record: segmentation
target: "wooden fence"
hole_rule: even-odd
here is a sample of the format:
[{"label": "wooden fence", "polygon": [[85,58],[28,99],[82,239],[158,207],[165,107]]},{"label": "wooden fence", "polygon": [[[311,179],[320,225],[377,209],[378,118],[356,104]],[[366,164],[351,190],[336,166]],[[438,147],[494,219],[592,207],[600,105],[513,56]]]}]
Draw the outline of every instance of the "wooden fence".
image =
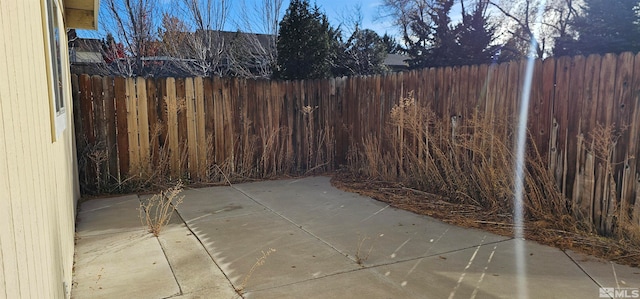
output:
[{"label": "wooden fence", "polygon": [[[129,176],[145,163],[153,165],[168,148],[171,173],[199,180],[211,175],[211,165],[225,165],[228,169],[250,176],[264,177],[274,174],[301,173],[315,169],[331,170],[345,162],[350,149],[361,144],[365,136],[381,137],[391,109],[401,97],[412,91],[417,101],[428,104],[445,120],[454,117],[464,120],[476,109],[490,119],[517,117],[527,61],[516,61],[502,64],[436,68],[375,76],[299,81],[272,81],[229,78],[116,78],[81,75],[72,77],[78,143],[87,148],[104,148],[108,156],[102,168],[115,180]],[[528,128],[555,178],[559,188],[572,204],[598,226],[606,226],[614,210],[622,207],[628,210],[633,223],[640,224],[640,162],[635,158],[640,156],[640,54],[624,53],[619,55],[563,57],[535,61],[530,98]],[[614,145],[604,158],[612,162],[611,177],[594,148],[593,135],[600,126],[613,128]]]},{"label": "wooden fence", "polygon": [[[191,180],[206,180],[212,171],[211,166],[226,167],[228,171],[249,177],[265,177],[276,174],[296,174],[311,170],[330,170],[334,168],[333,125],[339,121],[335,119],[335,93],[329,96],[329,81],[293,82],[258,81],[222,78],[166,78],[158,79],[105,77],[81,75],[72,77],[76,133],[81,165],[88,165],[83,180],[86,189],[90,190],[97,183],[104,180],[121,181],[144,172],[147,166],[156,167],[165,156],[169,165],[169,173],[175,177],[187,177]],[[100,160],[100,173],[109,175],[102,177],[95,170],[96,159]],[[106,154],[104,158],[94,155],[96,151]]]}]

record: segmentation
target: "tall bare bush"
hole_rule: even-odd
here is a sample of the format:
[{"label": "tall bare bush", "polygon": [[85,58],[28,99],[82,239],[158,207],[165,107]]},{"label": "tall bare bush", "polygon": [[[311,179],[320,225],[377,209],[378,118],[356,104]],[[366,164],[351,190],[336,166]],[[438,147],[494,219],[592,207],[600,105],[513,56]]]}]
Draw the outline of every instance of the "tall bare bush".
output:
[{"label": "tall bare bush", "polygon": [[604,126],[599,123],[589,135],[587,149],[595,159],[594,164],[593,182],[595,186],[594,200],[598,200],[602,203],[592,210],[593,215],[585,215],[595,222],[597,231],[602,234],[615,236],[621,240],[630,240],[640,246],[640,230],[637,225],[632,222],[632,211],[630,203],[621,198],[618,190],[622,182],[618,182],[614,177],[615,167],[616,169],[615,152],[618,141],[626,127],[616,129],[614,125]]},{"label": "tall bare bush", "polygon": [[165,226],[169,223],[172,215],[176,208],[183,200],[185,196],[179,196],[179,194],[183,189],[182,181],[181,183],[179,180],[177,184],[159,193],[152,196],[151,198],[141,201],[139,211],[141,221],[147,226],[149,231],[155,236],[157,237]]},{"label": "tall bare bush", "polygon": [[[384,135],[381,140],[374,136],[365,138],[358,160],[363,173],[372,177],[388,181],[399,181],[406,185],[423,191],[446,196],[453,202],[478,206],[488,212],[510,214],[513,206],[512,202],[514,181],[514,157],[512,140],[503,136],[512,136],[511,122],[503,119],[489,119],[477,112],[465,120],[458,116],[448,119],[437,116],[430,108],[417,102],[411,92],[407,97],[401,99],[391,110],[390,121],[386,126]],[[564,200],[535,147],[530,145],[526,159],[525,188],[526,212],[530,218],[551,220],[569,214]]]}]

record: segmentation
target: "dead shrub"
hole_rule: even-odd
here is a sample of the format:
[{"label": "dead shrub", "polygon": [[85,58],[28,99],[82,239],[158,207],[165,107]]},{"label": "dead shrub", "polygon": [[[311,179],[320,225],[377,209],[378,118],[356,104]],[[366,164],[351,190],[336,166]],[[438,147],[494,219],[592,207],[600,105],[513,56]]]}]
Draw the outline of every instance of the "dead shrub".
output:
[{"label": "dead shrub", "polygon": [[[175,184],[178,179],[189,178],[181,174],[182,170],[175,165],[186,165],[187,155],[188,157],[187,147],[182,147],[179,153],[171,154],[168,143],[168,134],[163,134],[166,127],[163,123],[158,123],[151,128],[150,135],[151,140],[150,145],[151,150],[148,156],[141,157],[140,161],[132,166],[127,177],[121,184],[126,186],[126,190],[137,192],[141,191],[165,189]],[[160,142],[162,135],[164,135],[164,142]],[[157,151],[152,149],[157,148]]]},{"label": "dead shrub", "polygon": [[107,163],[109,159],[109,151],[105,147],[104,142],[100,142],[88,148],[89,149],[87,157],[91,161],[92,171],[95,176],[94,178],[95,186],[95,192],[98,193],[104,192],[105,188],[109,185],[110,176],[107,170]]},{"label": "dead shrub", "polygon": [[[510,214],[513,208],[514,162],[511,121],[507,119],[490,119],[475,111],[468,120],[456,115],[448,119],[439,118],[428,106],[420,105],[410,92],[407,97],[401,99],[391,110],[390,118],[381,140],[374,136],[368,136],[363,142],[358,159],[362,173],[372,178],[388,181],[396,181],[416,189],[445,196],[452,202],[480,207],[484,210],[493,213]],[[529,146],[526,158],[525,187],[525,201],[526,213],[530,218],[541,219],[556,219],[568,213],[565,201],[555,185],[554,181],[535,146]]]},{"label": "dead shrub", "polygon": [[[512,220],[515,178],[514,171],[515,120],[487,116],[475,110],[465,119],[458,115],[445,118],[437,115],[427,106],[419,104],[410,94],[394,105],[382,135],[367,135],[362,142],[349,151],[347,169],[360,176],[347,175],[337,179],[341,188],[370,196],[399,208],[439,218],[447,222],[470,227],[480,227],[505,235],[512,235],[514,227]],[[579,158],[586,160],[584,168],[579,169],[573,191],[573,200],[568,200],[559,189],[555,169],[551,169],[546,157],[542,157],[530,133],[528,137],[525,159],[523,203],[526,223],[525,236],[542,243],[584,252],[636,267],[639,263],[640,229],[637,224],[632,201],[621,193],[628,192],[621,184],[635,183],[634,178],[625,177],[625,181],[617,180],[615,175],[628,170],[628,162],[636,158],[628,155],[621,161],[615,150],[621,150],[618,141],[626,127],[597,125],[587,138],[578,137]]]},{"label": "dead shrub", "polygon": [[160,192],[160,193],[154,195],[149,199],[141,201],[139,209],[140,218],[143,223],[153,235],[157,237],[165,226],[169,223],[172,215],[176,208],[183,200],[185,196],[178,196],[183,187],[181,180],[176,185]]},{"label": "dead shrub", "polygon": [[238,294],[242,295],[246,287],[249,280],[255,271],[260,267],[264,265],[267,259],[272,253],[276,252],[276,249],[270,248],[265,252],[266,251],[261,251],[262,255],[258,258],[257,258],[255,263],[254,263],[249,271],[244,277],[240,285],[237,287],[235,289]]},{"label": "dead shrub", "polygon": [[602,206],[597,206],[593,216],[597,232],[604,235],[614,236],[619,240],[630,243],[636,246],[640,246],[640,228],[637,224],[633,223],[632,216],[632,207],[630,203],[620,197],[618,183],[614,176],[615,169],[618,163],[614,159],[616,147],[619,139],[627,128],[623,126],[617,130],[614,124],[606,126],[597,124],[593,131],[589,134],[587,150],[595,157],[594,178],[596,197],[601,198]]}]

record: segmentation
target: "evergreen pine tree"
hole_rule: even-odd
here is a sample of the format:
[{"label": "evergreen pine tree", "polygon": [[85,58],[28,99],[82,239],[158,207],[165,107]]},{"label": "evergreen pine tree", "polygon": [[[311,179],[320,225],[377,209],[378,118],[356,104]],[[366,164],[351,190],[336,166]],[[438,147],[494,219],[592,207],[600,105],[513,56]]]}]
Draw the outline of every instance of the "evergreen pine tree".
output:
[{"label": "evergreen pine tree", "polygon": [[440,0],[435,3],[430,17],[433,23],[426,26],[422,24],[416,23],[415,25],[420,27],[419,31],[426,35],[421,37],[426,41],[426,44],[413,44],[409,52],[412,57],[408,61],[411,68],[417,68],[452,65],[454,61],[458,58],[453,50],[457,47],[456,38],[454,30],[450,27],[451,21],[449,14],[454,3],[454,0]]},{"label": "evergreen pine tree", "polygon": [[384,63],[387,53],[387,48],[380,37],[375,31],[368,29],[360,29],[356,29],[345,45],[344,51],[343,60],[338,62],[338,65],[342,66],[345,71],[342,75],[368,75],[384,73],[387,70]]},{"label": "evergreen pine tree", "polygon": [[489,24],[486,12],[488,4],[479,0],[471,13],[463,12],[463,21],[456,27],[457,41],[460,48],[456,51],[459,57],[458,61],[454,61],[454,64],[465,65],[489,63],[497,50],[498,46],[492,45],[496,29],[494,25]]},{"label": "evergreen pine tree", "polygon": [[574,55],[579,54],[586,55],[594,53],[602,54],[607,53],[620,53],[626,51],[631,51],[636,52],[640,51],[640,31],[638,27],[638,18],[637,11],[640,1],[632,0],[584,0],[585,4],[583,13],[572,21],[573,36],[567,36],[557,39],[553,54],[557,56],[566,55]]},{"label": "evergreen pine tree", "polygon": [[389,34],[385,33],[382,37],[382,42],[385,46],[387,53],[392,54],[400,54],[404,52],[405,51],[397,42],[394,37],[390,36]]},{"label": "evergreen pine tree", "polygon": [[280,24],[277,46],[278,57],[277,58],[277,67],[274,73],[274,77],[282,79],[294,79],[325,78],[331,76],[331,52],[330,27],[326,17],[317,6],[311,8],[308,0],[292,0]]},{"label": "evergreen pine tree", "polygon": [[460,23],[453,24],[450,15],[453,5],[458,1],[450,0],[436,0],[433,5],[430,15],[431,24],[415,20],[410,25],[414,33],[418,33],[413,39],[417,42],[409,42],[407,51],[411,57],[409,64],[411,68],[435,67],[489,63],[497,48],[491,45],[494,39],[495,27],[489,24],[487,17],[487,3],[483,1],[478,1],[470,12],[466,12],[462,4],[462,19]]}]

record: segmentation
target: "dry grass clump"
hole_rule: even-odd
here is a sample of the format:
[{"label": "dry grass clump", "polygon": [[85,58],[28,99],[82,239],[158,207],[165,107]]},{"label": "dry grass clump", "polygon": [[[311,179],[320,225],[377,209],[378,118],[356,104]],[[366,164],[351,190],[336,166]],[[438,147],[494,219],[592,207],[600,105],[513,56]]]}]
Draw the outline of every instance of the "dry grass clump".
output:
[{"label": "dry grass clump", "polygon": [[96,194],[110,192],[118,186],[113,182],[118,180],[111,175],[109,159],[111,153],[114,149],[107,147],[104,141],[100,141],[90,144],[85,136],[81,135],[77,140],[78,170],[78,176],[82,194]]},{"label": "dry grass clump", "polygon": [[330,166],[333,161],[334,145],[334,138],[333,129],[327,124],[316,123],[315,113],[318,109],[318,106],[313,107],[308,105],[301,108],[304,120],[304,132],[305,134],[303,142],[304,153],[299,153],[298,158],[298,163],[299,171],[305,174],[322,172],[330,169]]},{"label": "dry grass clump", "polygon": [[289,171],[292,169],[293,159],[293,154],[289,149],[284,146],[282,141],[291,134],[291,129],[284,127],[280,127],[275,129],[269,130],[263,129],[260,135],[261,145],[261,153],[259,156],[259,161],[257,165],[245,165],[245,168],[250,169],[255,169],[257,174],[264,178],[277,175],[277,174]]},{"label": "dry grass clump", "polygon": [[632,245],[640,247],[640,227],[632,221],[632,216],[633,210],[632,203],[627,202],[618,191],[621,183],[616,181],[614,174],[617,164],[614,157],[618,140],[627,128],[623,127],[616,130],[614,124],[607,126],[597,124],[593,131],[589,134],[587,150],[593,157],[595,161],[594,166],[596,188],[594,196],[601,199],[601,205],[594,212],[584,216],[592,219],[596,229],[600,234],[607,236],[613,236],[622,242],[627,242]]},{"label": "dry grass clump", "polygon": [[249,280],[253,273],[261,266],[263,266],[266,261],[266,260],[272,253],[276,252],[276,249],[270,248],[265,252],[266,251],[261,251],[262,255],[260,256],[252,266],[248,273],[244,276],[243,280],[239,286],[235,288],[236,292],[241,295],[244,291]]},{"label": "dry grass clump", "polygon": [[365,243],[371,238],[366,235],[362,236],[359,235],[355,255],[355,260],[358,265],[363,266],[364,262],[367,261],[371,254],[373,250],[376,241],[380,238],[384,236],[384,234],[380,234],[374,239],[370,242],[368,250],[365,250]]},{"label": "dry grass clump", "polygon": [[[450,202],[476,206],[493,213],[511,214],[512,204],[514,180],[514,154],[510,139],[511,131],[506,120],[489,119],[476,112],[469,119],[463,120],[459,115],[447,120],[440,118],[428,107],[418,104],[411,93],[393,107],[382,141],[372,135],[364,139],[359,159],[361,172],[367,176],[385,181],[400,182],[412,188],[446,197]],[[529,217],[536,219],[555,219],[568,213],[565,200],[558,191],[536,148],[532,146],[528,150],[525,178],[525,187],[526,211]]]},{"label": "dry grass clump", "polygon": [[[84,137],[79,139],[78,153],[81,184],[83,194],[146,192],[165,189],[180,180],[189,185],[213,185],[304,174],[319,173],[332,170],[335,152],[335,137],[333,125],[320,106],[305,105],[291,115],[281,116],[289,118],[286,126],[275,122],[273,115],[225,115],[224,125],[205,123],[205,132],[198,131],[202,127],[196,127],[197,138],[193,138],[193,128],[188,126],[186,134],[178,125],[190,111],[185,98],[170,100],[166,97],[156,106],[158,114],[150,123],[148,149],[142,135],[135,131],[126,132],[132,143],[130,152],[113,155],[114,151],[130,150],[125,148],[105,148],[104,143],[98,142],[88,143]],[[126,165],[109,159],[129,159]],[[141,129],[146,124],[139,123]]]},{"label": "dry grass clump", "polygon": [[[180,152],[172,155],[167,142],[168,138],[168,134],[166,134],[166,127],[163,123],[158,123],[151,128],[150,135],[151,140],[150,145],[151,149],[157,148],[157,151],[151,150],[149,156],[143,157],[140,162],[132,166],[127,177],[122,183],[127,190],[136,192],[140,191],[166,189],[175,184],[177,180],[185,178],[179,175],[180,171],[173,166],[172,156],[177,156],[179,165],[183,165],[186,160],[188,155],[186,147],[182,147]],[[160,140],[164,136],[163,142]]]},{"label": "dry grass clump", "polygon": [[184,196],[178,196],[183,189],[182,182],[179,181],[176,185],[160,192],[160,193],[154,195],[150,198],[141,202],[139,210],[140,214],[140,218],[143,223],[153,235],[157,237],[163,229],[169,222],[173,213],[178,205],[182,203]]}]

